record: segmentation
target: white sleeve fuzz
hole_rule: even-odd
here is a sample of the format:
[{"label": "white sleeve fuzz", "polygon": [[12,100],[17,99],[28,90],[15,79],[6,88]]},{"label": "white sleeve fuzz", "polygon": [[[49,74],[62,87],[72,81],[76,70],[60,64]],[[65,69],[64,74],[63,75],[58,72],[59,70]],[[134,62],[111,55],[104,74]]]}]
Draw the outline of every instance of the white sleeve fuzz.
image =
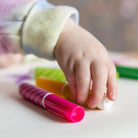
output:
[{"label": "white sleeve fuzz", "polygon": [[44,0],[40,0],[33,6],[25,20],[22,30],[22,44],[23,48],[26,53],[32,53],[40,57],[42,57],[50,59],[54,59],[54,49],[64,26],[70,16],[77,24],[78,22],[78,12],[75,8],[67,6],[54,6]]}]

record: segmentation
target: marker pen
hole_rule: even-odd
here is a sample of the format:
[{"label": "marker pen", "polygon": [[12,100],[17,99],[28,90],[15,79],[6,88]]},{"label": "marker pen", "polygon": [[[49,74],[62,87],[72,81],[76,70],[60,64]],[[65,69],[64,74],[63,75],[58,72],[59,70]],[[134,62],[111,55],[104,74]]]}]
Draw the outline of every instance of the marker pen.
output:
[{"label": "marker pen", "polygon": [[82,107],[75,104],[62,98],[57,96],[54,94],[37,87],[25,82],[19,85],[19,91],[22,96],[32,102],[47,109],[56,115],[57,115],[62,118],[66,119],[72,122],[77,122],[81,121],[84,117],[85,112],[83,108]]},{"label": "marker pen", "polygon": [[133,67],[120,65],[116,65],[116,68],[119,73],[119,76],[122,77],[134,79],[138,79],[138,67]]},{"label": "marker pen", "polygon": [[[72,94],[70,88],[68,84],[63,82],[53,80],[42,77],[40,77],[36,79],[36,86],[37,86],[43,89],[51,92],[65,99],[67,99],[74,102],[73,99]],[[113,102],[108,99],[106,93],[105,93],[102,99],[98,104],[96,108],[101,109],[108,109],[112,106]],[[89,92],[90,95],[91,91],[91,89]],[[84,104],[87,105],[87,103]]]},{"label": "marker pen", "polygon": [[33,71],[33,75],[35,78],[36,79],[39,77],[44,77],[58,81],[67,82],[65,76],[63,72],[60,68],[55,68],[41,67],[36,67]]},{"label": "marker pen", "polygon": [[73,99],[71,91],[69,85],[67,83],[59,81],[57,81],[50,79],[42,77],[40,77],[36,79],[36,86],[37,86],[43,89],[53,93],[59,96],[63,96],[62,97],[72,101]]}]

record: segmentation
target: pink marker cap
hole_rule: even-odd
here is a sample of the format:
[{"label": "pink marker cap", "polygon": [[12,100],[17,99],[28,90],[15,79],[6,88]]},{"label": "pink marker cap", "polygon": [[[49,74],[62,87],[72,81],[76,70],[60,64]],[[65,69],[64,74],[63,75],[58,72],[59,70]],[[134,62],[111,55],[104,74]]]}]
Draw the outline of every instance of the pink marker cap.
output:
[{"label": "pink marker cap", "polygon": [[81,121],[84,117],[85,113],[84,109],[82,107],[75,104],[71,102],[57,96],[53,94],[51,94],[47,96],[44,102],[45,107],[47,108],[61,117],[65,119],[67,119],[71,121],[72,122],[77,122]]}]

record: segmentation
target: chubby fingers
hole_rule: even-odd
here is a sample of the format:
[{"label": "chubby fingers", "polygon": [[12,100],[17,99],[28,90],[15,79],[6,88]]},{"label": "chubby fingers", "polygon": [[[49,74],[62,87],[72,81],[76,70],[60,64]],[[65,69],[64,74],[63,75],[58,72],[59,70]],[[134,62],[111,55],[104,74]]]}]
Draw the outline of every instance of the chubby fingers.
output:
[{"label": "chubby fingers", "polygon": [[85,104],[85,103],[87,100],[89,92],[91,76],[90,73],[90,63],[87,61],[80,61],[76,63],[75,66],[75,70],[76,86],[76,94],[77,92],[76,97],[76,99],[77,103],[82,105]]},{"label": "chubby fingers", "polygon": [[116,69],[113,63],[111,63],[108,67],[108,73],[107,88],[107,96],[109,100],[114,101],[117,99],[117,84],[116,73]]},{"label": "chubby fingers", "polygon": [[[82,62],[78,61],[74,64],[74,68],[72,71],[68,71],[68,73],[66,73],[66,77],[68,81],[71,88],[72,94],[76,102],[82,105],[85,103],[86,103],[87,99],[88,99],[88,105],[90,108],[95,108],[102,99],[107,87],[107,95],[108,99],[112,101],[116,100],[117,94],[117,88],[116,71],[115,67],[112,62],[109,62],[106,64],[100,60],[94,60],[90,65],[90,63],[86,61]],[[91,79],[92,81],[92,91],[89,97],[89,100],[88,97],[89,93]]]},{"label": "chubby fingers", "polygon": [[70,70],[64,72],[67,80],[69,84],[72,94],[73,100],[76,101],[77,92],[76,91],[76,87],[75,74],[75,69],[73,68],[74,69]]},{"label": "chubby fingers", "polygon": [[104,95],[105,91],[106,91],[106,87],[108,75],[108,71],[107,67],[104,63],[104,62],[96,60],[92,62],[90,67],[91,71],[92,81],[93,81],[92,90],[91,94],[88,100],[88,106],[91,108],[95,108],[97,105],[101,100]]}]

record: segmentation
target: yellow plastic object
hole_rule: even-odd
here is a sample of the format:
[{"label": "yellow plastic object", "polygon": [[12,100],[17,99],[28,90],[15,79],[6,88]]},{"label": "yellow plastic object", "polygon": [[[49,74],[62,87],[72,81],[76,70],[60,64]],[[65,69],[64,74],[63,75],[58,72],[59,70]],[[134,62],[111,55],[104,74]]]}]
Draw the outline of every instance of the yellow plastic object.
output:
[{"label": "yellow plastic object", "polygon": [[36,79],[36,86],[37,86],[48,91],[53,93],[63,98],[65,98],[72,101],[73,99],[72,94],[70,88],[68,84],[60,81],[57,81],[49,79],[42,77],[40,77]]},{"label": "yellow plastic object", "polygon": [[[40,77],[36,79],[36,86],[37,86],[43,89],[53,93],[56,95],[69,100],[73,102],[74,102],[72,95],[72,93],[68,84],[64,82],[53,80],[42,77]],[[106,93],[105,93],[102,99],[99,103],[96,108],[101,109],[107,109],[111,107],[113,102],[108,99]],[[86,101],[85,105],[87,105],[87,102],[89,101]],[[91,91],[90,89],[89,93],[89,95]]]}]

